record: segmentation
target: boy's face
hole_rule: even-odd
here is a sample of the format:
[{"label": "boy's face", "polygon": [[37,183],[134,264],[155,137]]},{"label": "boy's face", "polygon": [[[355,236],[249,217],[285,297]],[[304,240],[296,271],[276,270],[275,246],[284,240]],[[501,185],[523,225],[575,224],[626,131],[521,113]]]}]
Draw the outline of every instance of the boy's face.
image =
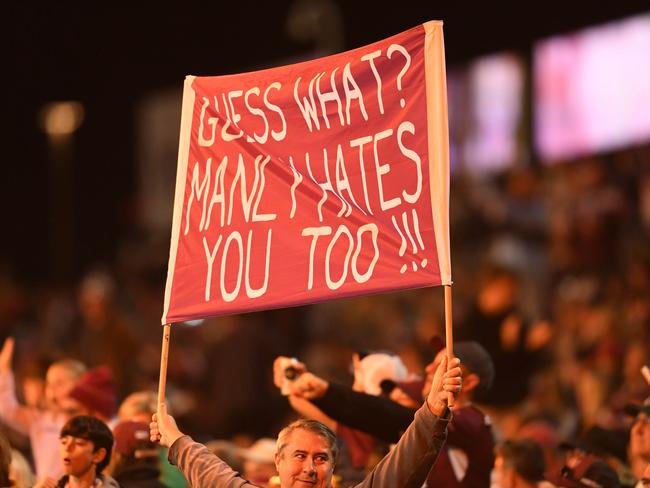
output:
[{"label": "boy's face", "polygon": [[79,478],[91,473],[94,478],[96,468],[96,464],[102,461],[106,455],[106,450],[102,448],[96,450],[92,441],[77,437],[69,436],[65,436],[60,439],[60,453],[64,471],[68,475],[72,477]]}]

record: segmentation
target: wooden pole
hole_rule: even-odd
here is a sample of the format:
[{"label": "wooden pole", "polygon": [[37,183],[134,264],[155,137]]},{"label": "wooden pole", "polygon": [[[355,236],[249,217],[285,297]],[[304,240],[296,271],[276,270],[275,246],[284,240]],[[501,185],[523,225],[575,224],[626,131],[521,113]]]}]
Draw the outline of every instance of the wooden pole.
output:
[{"label": "wooden pole", "polygon": [[160,371],[158,393],[158,406],[165,404],[165,393],[167,370],[168,356],[170,336],[171,326],[167,324],[163,326],[163,332],[161,356]]},{"label": "wooden pole", "polygon": [[[452,308],[452,302],[451,285],[444,285],[445,309],[445,321],[446,343],[446,349],[448,364],[448,368],[451,363],[452,358],[454,357],[453,350],[453,331]],[[448,406],[453,408],[453,395],[449,392],[448,399]]]}]

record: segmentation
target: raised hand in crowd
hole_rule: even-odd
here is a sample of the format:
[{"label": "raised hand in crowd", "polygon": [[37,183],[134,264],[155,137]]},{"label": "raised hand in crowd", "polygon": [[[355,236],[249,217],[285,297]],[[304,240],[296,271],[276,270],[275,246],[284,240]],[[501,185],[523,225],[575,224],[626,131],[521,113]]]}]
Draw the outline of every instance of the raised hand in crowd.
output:
[{"label": "raised hand in crowd", "polygon": [[7,373],[13,371],[11,366],[13,355],[15,342],[12,337],[8,337],[5,341],[1,350],[0,351],[0,373]]},{"label": "raised hand in crowd", "polygon": [[283,395],[293,395],[301,398],[310,399],[318,398],[324,395],[329,385],[327,381],[307,371],[306,366],[294,358],[289,358],[284,356],[280,356],[274,360],[274,384],[281,390]]},{"label": "raised hand in crowd", "polygon": [[167,413],[167,409],[165,404],[159,405],[157,413],[154,413],[150,425],[150,440],[153,442],[159,442],[161,446],[169,447],[179,438],[185,435],[179,430],[174,418]]}]

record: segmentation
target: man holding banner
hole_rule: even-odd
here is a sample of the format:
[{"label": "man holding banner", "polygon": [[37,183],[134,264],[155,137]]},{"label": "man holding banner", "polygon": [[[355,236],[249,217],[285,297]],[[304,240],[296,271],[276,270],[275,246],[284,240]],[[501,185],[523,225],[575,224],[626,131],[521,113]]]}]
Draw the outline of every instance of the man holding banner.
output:
[{"label": "man holding banner", "polygon": [[[446,438],[447,425],[452,415],[446,404],[451,397],[452,402],[461,389],[461,374],[460,361],[454,357],[448,369],[446,357],[440,364],[435,373],[431,390],[423,406],[416,412],[414,420],[394,448],[356,488],[386,487],[397,488],[420,488],[424,482],[439,453]],[[275,461],[280,478],[281,488],[296,488],[308,486],[322,488],[331,488],[337,452],[336,437],[328,427],[315,421],[298,420],[281,431],[278,437]],[[165,406],[161,404],[150,425],[150,439],[169,447],[169,461],[179,467],[191,486],[195,488],[244,488],[253,486],[201,444],[195,442],[179,430],[173,418],[167,414]]]},{"label": "man holding banner", "polygon": [[[206,77],[189,76],[185,79],[169,264],[162,322],[164,326],[159,395],[160,410],[151,425],[152,437],[171,447],[170,459],[177,463],[193,486],[251,486],[216,457],[181,433],[163,407],[170,324],[206,317],[305,304],[341,297],[445,284],[448,354],[436,374],[438,381],[398,445],[359,486],[421,487],[446,437],[447,409],[460,389],[460,370],[451,350],[451,274],[448,219],[449,167],[446,86],[442,21],[431,21],[374,44],[304,63],[237,75]],[[295,427],[279,436],[276,464],[284,488],[303,486],[330,487],[336,454],[333,435],[326,426],[311,428]]]}]

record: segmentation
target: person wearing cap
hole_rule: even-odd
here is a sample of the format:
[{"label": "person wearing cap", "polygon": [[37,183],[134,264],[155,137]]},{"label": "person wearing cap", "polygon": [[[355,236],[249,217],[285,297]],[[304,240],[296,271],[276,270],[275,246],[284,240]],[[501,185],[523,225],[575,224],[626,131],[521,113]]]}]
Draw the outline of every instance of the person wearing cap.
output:
[{"label": "person wearing cap", "polygon": [[[480,398],[491,386],[494,376],[493,364],[489,355],[481,345],[473,341],[464,341],[454,344],[454,355],[459,358],[463,376],[463,388],[455,402],[447,442],[427,479],[428,486],[470,487],[489,485],[494,459],[494,437],[489,419],[473,403],[473,398]],[[374,396],[354,391],[349,387],[325,380],[305,370],[291,385],[291,394],[310,400],[318,408],[337,421],[375,436],[379,439],[389,443],[396,442],[412,420],[415,410],[398,404],[387,398]],[[423,398],[430,391],[433,374],[446,356],[446,349],[440,349],[433,360],[426,368],[427,375],[422,388]],[[279,373],[274,370],[274,378]]]},{"label": "person wearing cap", "polygon": [[[650,396],[640,405],[631,404],[625,407],[625,412],[629,415],[635,417],[630,432],[630,436],[628,446],[628,457],[630,468],[635,479],[640,480],[644,475],[646,468],[650,462]],[[643,484],[639,481],[636,486],[640,488]]]},{"label": "person wearing cap", "polygon": [[114,439],[108,426],[96,417],[88,416],[75,416],[68,420],[61,430],[59,451],[60,459],[65,474],[58,481],[51,478],[45,478],[37,483],[33,488],[119,488],[118,483],[111,477],[103,473],[104,469],[110,464],[113,447]]},{"label": "person wearing cap", "polygon": [[574,440],[563,442],[559,444],[559,448],[566,451],[566,464],[570,466],[578,463],[585,455],[591,455],[599,458],[603,460],[615,470],[621,483],[626,486],[633,486],[633,477],[627,464],[627,437],[625,432],[609,429],[596,425],[586,430]]},{"label": "person wearing cap", "polygon": [[[119,421],[129,421],[144,422],[148,425],[152,416],[156,412],[157,404],[157,392],[152,390],[139,390],[131,393],[120,403],[117,414]],[[158,455],[161,474],[160,478],[161,482],[171,488],[187,488],[187,483],[182,474],[176,467],[171,465],[167,459],[167,449],[160,446],[158,446],[159,455]]]},{"label": "person wearing cap", "polygon": [[[436,372],[431,390],[412,422],[396,446],[368,475],[356,488],[385,487],[397,488],[421,487],[445,440],[448,421],[451,414],[447,406],[448,398],[454,400],[461,388],[461,371],[458,360],[454,358],[447,372],[447,360],[442,362]],[[308,486],[319,488],[331,488],[338,449],[335,435],[326,425],[313,420],[301,419],[284,428],[278,436],[275,460],[281,488]],[[255,486],[243,478],[201,444],[195,442],[179,430],[174,419],[167,414],[164,403],[154,416],[150,425],[151,439],[170,446],[170,461],[177,464],[193,487],[247,488]]]},{"label": "person wearing cap", "polygon": [[85,364],[73,359],[63,359],[52,363],[47,369],[45,381],[45,408],[41,409],[20,404],[16,398],[14,373],[11,366],[14,348],[14,338],[8,337],[0,351],[0,420],[13,429],[29,437],[35,468],[35,473],[38,479],[49,477],[57,479],[64,473],[58,456],[59,434],[62,427],[69,416],[64,411],[64,401],[77,380],[86,370]]},{"label": "person wearing cap", "polygon": [[77,379],[73,387],[62,401],[62,409],[69,416],[83,415],[94,416],[105,422],[111,422],[117,411],[115,384],[112,372],[108,366],[99,366],[89,370]]},{"label": "person wearing cap", "polygon": [[149,427],[147,423],[135,421],[121,421],[113,429],[113,434],[115,439],[114,454],[113,476],[122,488],[167,488],[167,486],[159,480],[160,472],[158,465],[159,449],[156,443],[151,442],[149,435]]},{"label": "person wearing cap", "polygon": [[620,488],[620,484],[618,476],[614,469],[603,460],[595,456],[587,455],[581,458],[574,464],[564,466],[558,471],[546,474],[546,479],[558,488],[562,487],[567,488]]}]

